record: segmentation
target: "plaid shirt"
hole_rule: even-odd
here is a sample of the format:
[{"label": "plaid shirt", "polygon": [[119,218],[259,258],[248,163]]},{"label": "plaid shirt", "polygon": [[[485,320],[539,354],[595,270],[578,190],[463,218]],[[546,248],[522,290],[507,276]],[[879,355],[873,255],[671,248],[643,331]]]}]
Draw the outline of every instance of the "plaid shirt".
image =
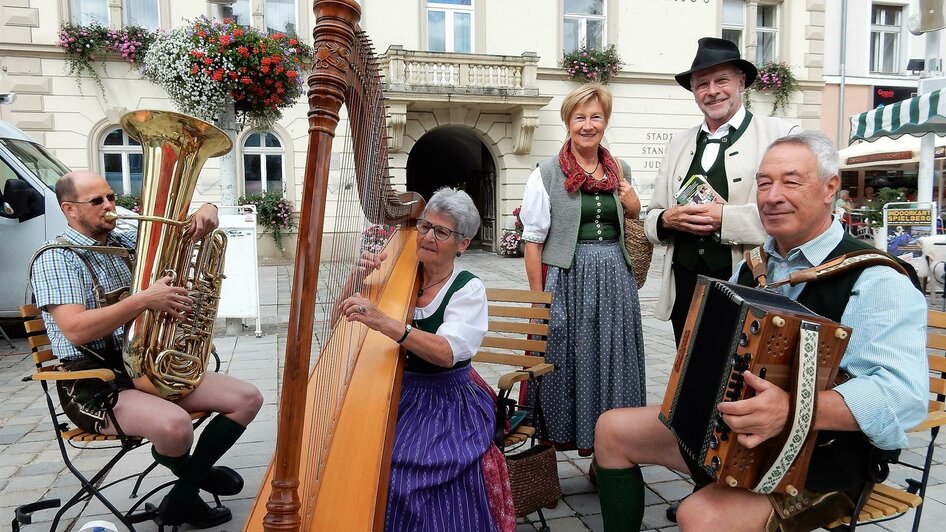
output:
[{"label": "plaid shirt", "polygon": [[[130,286],[132,274],[126,262],[122,257],[84,250],[53,249],[43,252],[32,265],[31,284],[37,306],[43,310],[43,317],[54,353],[59,359],[70,359],[80,356],[81,352],[67,340],[47,310],[48,305],[80,304],[89,309],[97,308],[93,287],[93,280],[85,264],[77,255],[81,254],[88,261],[104,291],[109,292]],[[104,245],[119,246],[134,251],[137,235],[135,230],[124,232],[112,231]],[[103,245],[70,227],[59,237],[78,245]],[[85,345],[90,349],[98,351],[108,348],[104,337]],[[119,327],[112,335],[116,346],[123,345],[123,327]]]}]

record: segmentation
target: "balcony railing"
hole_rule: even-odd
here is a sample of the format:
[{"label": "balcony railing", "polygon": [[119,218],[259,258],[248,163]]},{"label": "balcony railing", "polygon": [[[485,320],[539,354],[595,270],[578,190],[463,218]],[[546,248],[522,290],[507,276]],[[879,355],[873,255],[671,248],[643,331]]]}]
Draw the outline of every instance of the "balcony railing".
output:
[{"label": "balcony railing", "polygon": [[498,94],[510,96],[538,96],[536,84],[537,56],[529,51],[519,56],[510,56],[414,51],[405,50],[399,46],[392,46],[380,57],[382,70],[388,90],[403,92],[437,93]]}]

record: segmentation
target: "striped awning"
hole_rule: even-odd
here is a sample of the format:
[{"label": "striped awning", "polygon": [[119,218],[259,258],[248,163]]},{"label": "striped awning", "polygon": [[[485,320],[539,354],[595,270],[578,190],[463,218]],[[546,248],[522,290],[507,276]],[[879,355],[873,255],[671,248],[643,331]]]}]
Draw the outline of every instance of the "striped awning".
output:
[{"label": "striped awning", "polygon": [[867,112],[851,116],[851,129],[850,142],[860,139],[871,141],[881,137],[899,138],[904,135],[922,136],[930,132],[946,136],[946,93],[941,94],[945,89],[939,89],[893,104],[879,107]]}]

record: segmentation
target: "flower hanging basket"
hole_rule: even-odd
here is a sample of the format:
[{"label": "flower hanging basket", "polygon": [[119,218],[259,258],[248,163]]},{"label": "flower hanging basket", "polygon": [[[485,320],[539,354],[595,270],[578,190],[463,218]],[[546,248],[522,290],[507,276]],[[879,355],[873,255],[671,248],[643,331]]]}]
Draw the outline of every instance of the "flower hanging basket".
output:
[{"label": "flower hanging basket", "polygon": [[756,91],[770,94],[773,98],[772,116],[778,114],[780,110],[785,112],[793,94],[798,90],[798,84],[790,66],[784,62],[767,62],[758,68],[758,75],[754,83],[745,90],[744,101],[748,109],[751,105],[750,93]]},{"label": "flower hanging basket", "polygon": [[312,58],[312,50],[295,36],[279,33],[265,34],[251,28],[241,26],[231,19],[218,22],[200,18],[184,26],[158,35],[145,57],[143,71],[144,75],[164,88],[180,111],[209,121],[216,120],[227,106],[236,104],[237,109],[243,109],[250,127],[267,129],[281,117],[282,110],[292,105],[304,92],[302,76],[304,62]]},{"label": "flower hanging basket", "polygon": [[620,70],[622,63],[617,53],[615,45],[612,44],[603,50],[583,47],[564,54],[561,64],[570,78],[581,83],[596,82],[605,84]]}]

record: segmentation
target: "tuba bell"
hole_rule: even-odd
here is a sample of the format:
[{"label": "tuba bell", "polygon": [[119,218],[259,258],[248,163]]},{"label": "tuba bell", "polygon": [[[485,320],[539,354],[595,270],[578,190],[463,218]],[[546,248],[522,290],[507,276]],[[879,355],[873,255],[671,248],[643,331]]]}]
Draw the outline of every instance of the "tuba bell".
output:
[{"label": "tuba bell", "polygon": [[125,114],[120,121],[124,130],[141,144],[143,152],[143,171],[139,215],[113,215],[112,219],[126,218],[138,220],[134,269],[131,289],[132,293],[146,289],[163,276],[171,276],[171,285],[186,288],[195,303],[182,322],[165,312],[145,310],[124,327],[124,364],[137,389],[171,400],[177,400],[189,394],[203,378],[212,346],[213,331],[222,283],[226,235],[219,229],[197,241],[183,235],[191,222],[187,215],[200,170],[208,158],[223,155],[233,147],[229,136],[215,126],[193,117],[166,111],[140,110]]}]

